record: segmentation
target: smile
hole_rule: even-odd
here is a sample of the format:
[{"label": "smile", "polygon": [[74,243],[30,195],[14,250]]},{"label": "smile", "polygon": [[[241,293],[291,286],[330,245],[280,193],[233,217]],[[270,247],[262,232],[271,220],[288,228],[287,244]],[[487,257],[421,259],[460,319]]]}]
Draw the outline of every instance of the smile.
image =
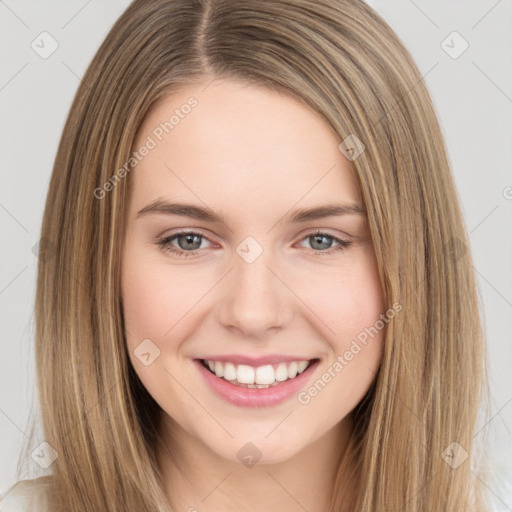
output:
[{"label": "smile", "polygon": [[[320,359],[316,358],[311,360],[302,359],[298,360],[285,356],[265,357],[266,360],[260,361],[260,366],[254,365],[256,359],[242,356],[228,356],[232,361],[223,361],[208,359],[194,359],[194,365],[209,390],[228,403],[240,407],[251,407],[262,408],[276,406],[293,398],[313,377],[315,370],[320,365]],[[211,363],[213,370],[209,369]],[[217,375],[216,371],[223,376]],[[249,362],[253,364],[245,364]]]},{"label": "smile", "polygon": [[236,386],[261,389],[275,386],[285,381],[293,379],[298,375],[302,373],[308,368],[312,361],[299,361],[283,362],[273,365],[269,364],[256,367],[244,364],[234,364],[230,362],[225,362],[206,360],[204,359],[200,362],[213,374],[227,381]]}]

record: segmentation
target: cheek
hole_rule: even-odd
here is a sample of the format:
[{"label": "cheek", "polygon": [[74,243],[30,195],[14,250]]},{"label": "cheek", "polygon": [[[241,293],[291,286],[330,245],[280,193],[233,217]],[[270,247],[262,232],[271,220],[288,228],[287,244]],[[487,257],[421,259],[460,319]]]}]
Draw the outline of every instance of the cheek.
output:
[{"label": "cheek", "polygon": [[178,323],[190,307],[184,299],[182,290],[188,290],[182,283],[174,281],[173,276],[180,272],[172,273],[149,256],[128,245],[125,253],[121,281],[124,320],[127,347],[132,366],[146,389],[162,408],[178,398],[172,379],[164,369],[171,367],[168,360],[175,355],[178,346],[164,342],[169,333],[176,335],[182,324]]},{"label": "cheek", "polygon": [[298,397],[299,403],[305,405],[311,417],[323,417],[325,424],[335,424],[352,411],[363,398],[375,379],[382,358],[384,333],[381,315],[385,313],[378,271],[371,258],[362,264],[350,265],[350,272],[345,269],[330,280],[324,280],[324,287],[311,287],[308,296],[314,311],[319,314],[321,322],[317,319],[316,324],[322,332],[329,346],[329,354],[318,373],[318,379],[312,382],[310,387],[304,390]]},{"label": "cheek", "polygon": [[131,353],[145,339],[150,339],[162,350],[162,357],[157,362],[162,363],[166,355],[170,356],[180,348],[178,340],[185,340],[203,319],[204,311],[201,307],[204,303],[205,296],[215,283],[216,276],[211,273],[174,264],[166,264],[159,255],[149,254],[135,247],[130,250],[129,246],[124,255],[125,264],[122,273],[122,290],[124,322],[128,347]]},{"label": "cheek", "polygon": [[319,275],[313,286],[309,285],[304,291],[312,310],[318,315],[325,326],[322,331],[337,351],[346,349],[346,344],[350,345],[350,341],[366,329],[374,325],[384,311],[384,306],[378,270],[372,254],[369,250],[363,257],[358,256],[339,267],[338,271]]},{"label": "cheek", "polygon": [[170,319],[166,317],[165,312],[167,307],[158,291],[152,286],[150,279],[144,279],[144,275],[133,272],[123,280],[123,310],[128,342],[130,346],[139,343],[141,339],[148,338],[154,339],[158,337],[171,327],[169,323]]},{"label": "cheek", "polygon": [[183,294],[187,289],[182,283],[174,281],[167,271],[149,258],[128,245],[124,255],[124,262],[122,274],[122,290],[124,319],[129,347],[139,344],[142,339],[149,338],[158,343],[179,319],[178,313],[183,309]]}]

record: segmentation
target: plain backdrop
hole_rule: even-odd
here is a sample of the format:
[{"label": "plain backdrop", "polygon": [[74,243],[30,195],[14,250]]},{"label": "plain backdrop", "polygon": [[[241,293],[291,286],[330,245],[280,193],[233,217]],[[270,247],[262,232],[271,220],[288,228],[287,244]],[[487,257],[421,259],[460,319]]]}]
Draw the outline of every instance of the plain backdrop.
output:
[{"label": "plain backdrop", "polygon": [[[28,434],[28,412],[36,397],[33,340],[33,310],[37,259],[34,249],[38,241],[43,208],[54,157],[71,101],[85,69],[113,23],[128,5],[128,0],[4,0],[0,0],[0,223],[1,237],[0,298],[1,310],[0,491],[14,482],[17,457]],[[461,2],[442,0],[374,0],[369,2],[397,32],[414,57],[434,100],[446,139],[454,174],[468,229],[489,341],[489,373],[493,398],[491,415],[482,425],[482,431],[492,428],[501,439],[512,437],[512,234],[512,7],[510,0],[477,0]],[[48,52],[54,39],[59,47],[45,59],[34,49],[42,37],[47,38],[45,47]]]}]

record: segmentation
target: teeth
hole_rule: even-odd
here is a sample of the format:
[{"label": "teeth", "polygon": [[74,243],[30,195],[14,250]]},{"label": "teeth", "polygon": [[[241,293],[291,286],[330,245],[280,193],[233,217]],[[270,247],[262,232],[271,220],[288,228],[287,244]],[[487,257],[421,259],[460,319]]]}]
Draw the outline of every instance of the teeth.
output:
[{"label": "teeth", "polygon": [[[246,384],[255,384],[255,374],[254,370],[251,366],[245,365],[238,365],[237,370],[237,375],[236,380],[241,383]],[[216,373],[217,376],[223,376]],[[263,383],[258,382],[259,385]],[[222,363],[216,363],[216,365]]]},{"label": "teeth", "polygon": [[261,366],[256,369],[256,373],[255,380],[257,384],[267,384],[265,385],[271,384],[275,382],[275,371],[271,365],[267,365],[265,366]]},{"label": "teeth", "polygon": [[302,361],[298,363],[298,373],[302,373],[307,367],[308,365],[308,361]]},{"label": "teeth", "polygon": [[287,366],[283,363],[282,363],[277,366],[277,368],[275,374],[276,381],[284,381],[288,379],[288,370]]},{"label": "teeth", "polygon": [[231,363],[226,363],[224,366],[224,378],[227,380],[236,380],[237,378],[237,370],[235,366]]},{"label": "teeth", "polygon": [[298,366],[297,362],[291,362],[288,368],[288,378],[292,379],[292,378],[296,377],[298,370]]},{"label": "teeth", "polygon": [[266,388],[295,377],[303,372],[309,365],[311,361],[296,361],[288,363],[280,363],[276,365],[266,365],[255,368],[251,366],[242,364],[238,365],[228,362],[224,363],[217,361],[204,360],[205,363],[216,376],[224,379],[238,385],[251,388]]},{"label": "teeth", "polygon": [[224,373],[224,366],[219,362],[215,362],[215,366],[214,368],[215,374],[219,377],[223,377]]}]

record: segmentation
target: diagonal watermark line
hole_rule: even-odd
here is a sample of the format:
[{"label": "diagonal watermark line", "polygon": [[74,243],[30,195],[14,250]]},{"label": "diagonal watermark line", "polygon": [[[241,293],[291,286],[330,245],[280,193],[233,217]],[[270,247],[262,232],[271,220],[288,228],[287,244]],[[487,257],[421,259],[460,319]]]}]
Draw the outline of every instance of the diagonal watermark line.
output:
[{"label": "diagonal watermark line", "polygon": [[[384,383],[388,389],[388,391],[392,393],[402,405],[408,409],[411,413],[419,422],[424,424],[426,426],[430,433],[434,434],[435,433],[423,419],[407,404],[401,399],[396,391],[392,390],[389,384],[385,382]],[[371,369],[369,367],[368,369],[369,371],[374,374],[374,377],[376,377],[377,373]]]},{"label": "diagonal watermark line", "polygon": [[200,92],[203,93],[216,79],[216,77],[214,77]]},{"label": "diagonal watermark line", "polygon": [[14,426],[17,430],[23,434],[25,438],[28,438],[27,434],[6,414],[1,408],[0,411]]},{"label": "diagonal watermark line", "polygon": [[[179,179],[182,183],[205,207],[210,208],[208,204],[199,197],[196,192],[195,192],[184,182],[182,178],[175,173],[167,164],[163,164],[169,171],[173,173],[174,176]],[[231,227],[230,229],[228,225],[227,228],[232,232]]]},{"label": "diagonal watermark line", "polygon": [[208,493],[201,501],[203,502],[219,487],[233,472],[231,471],[223,480]]},{"label": "diagonal watermark line", "polygon": [[0,4],[4,5],[26,28],[29,28],[29,26],[14,12],[12,8],[8,6],[4,0],[0,0]]},{"label": "diagonal watermark line", "polygon": [[26,62],[8,81],[1,87],[0,88],[0,92],[19,74],[29,63],[30,62]]},{"label": "diagonal watermark line", "polygon": [[501,3],[501,0],[498,0],[495,5],[488,10],[488,11],[470,28],[473,29],[485,19],[490,12],[499,4]]},{"label": "diagonal watermark line", "polygon": [[1,294],[17,279],[28,267],[28,265],[27,265],[5,286],[1,291],[0,289],[0,294]]},{"label": "diagonal watermark line", "polygon": [[336,167],[335,163],[323,176],[319,178],[317,182],[313,184],[309,190],[304,193],[302,197],[297,200],[283,215],[275,222],[267,232],[267,234],[272,230],[291,209],[295,206],[308,194],[313,190],[316,186],[321,181],[330,173],[332,169]]},{"label": "diagonal watermark line", "polygon": [[497,416],[500,415],[501,411],[512,401],[512,398],[511,398],[482,426],[474,435],[473,438],[474,438],[481,432],[488,427]]},{"label": "diagonal watermark line", "polygon": [[499,413],[499,417],[509,436],[512,436],[512,432],[510,431],[510,427],[512,427],[512,425],[507,424],[507,423],[501,414],[502,413]]},{"label": "diagonal watermark line", "polygon": [[399,512],[401,512],[405,510],[405,512],[407,512],[407,510],[405,507],[411,506],[409,504],[413,502],[427,487],[438,474],[440,471],[439,469],[437,472],[432,475],[431,476],[428,480],[413,497],[408,501],[410,502],[405,503],[403,507],[400,508]]},{"label": "diagonal watermark line", "polygon": [[403,99],[408,94],[415,89],[418,84],[425,80],[425,79],[431,72],[434,69],[438,66],[439,62],[438,60],[427,72],[426,72],[421,76],[419,80],[402,96],[394,103],[390,110],[389,110],[372,126],[375,126],[381,122],[391,111],[395,109],[395,108]]},{"label": "diagonal watermark line", "polygon": [[176,383],[180,385],[185,392],[209,415],[231,438],[235,438],[234,437],[205,407],[184,387],[182,383],[177,380],[165,367],[163,368],[166,373],[173,378]]},{"label": "diagonal watermark line", "polygon": [[13,216],[1,203],[0,206],[15,222],[27,233],[29,233],[29,231]]},{"label": "diagonal watermark line", "polygon": [[512,98],[511,98],[499,87],[497,83],[493,80],[473,61],[471,61],[476,68],[496,87],[510,102],[512,102]]},{"label": "diagonal watermark line", "polygon": [[281,281],[296,298],[314,314],[335,336],[337,334],[318,316],[308,305],[304,303],[300,297],[279,277],[267,264],[266,267]]},{"label": "diagonal watermark line", "polygon": [[438,30],[439,28],[439,27],[426,13],[426,12],[421,9],[413,0],[408,0],[426,17]]},{"label": "diagonal watermark line", "polygon": [[61,60],[62,64],[76,77],[79,81],[90,89],[92,88],[87,84],[87,83],[83,81],[81,77],[71,69],[71,67]]},{"label": "diagonal watermark line", "polygon": [[106,391],[105,391],[93,405],[87,409],[75,423],[75,424],[70,427],[67,432],[65,432],[62,438],[66,438],[70,433],[73,430],[83,421],[84,417],[88,415],[108,394],[121,382],[122,378],[121,377]]},{"label": "diagonal watermark line", "polygon": [[477,229],[494,211],[500,206],[498,205],[482,219],[470,232],[471,233]]},{"label": "diagonal watermark line", "polygon": [[265,471],[281,488],[283,490],[298,504],[305,512],[308,512],[306,508],[286,489],[269,471],[265,470]]},{"label": "diagonal watermark line", "polygon": [[478,273],[481,278],[485,280],[490,287],[509,305],[512,307],[512,303],[493,286],[475,267],[473,267],[476,272]]},{"label": "diagonal watermark line", "polygon": [[22,474],[18,480],[12,484],[10,484],[10,486],[7,490],[3,491],[2,497],[2,501],[4,501],[6,497],[12,493],[13,491],[15,492],[14,496],[16,496],[16,501],[19,501],[17,485],[18,482],[26,479],[30,479],[29,473],[26,469],[22,469]]},{"label": "diagonal watermark line", "polygon": [[227,275],[234,267],[231,267],[210,289],[201,297],[197,300],[195,304],[185,313],[182,316],[164,335],[164,337],[168,335],[171,330],[187,315],[188,315],[191,310],[202,300],[203,300],[206,295]]},{"label": "diagonal watermark line", "polygon": [[[94,302],[98,302],[96,298],[94,297],[93,296],[93,292],[90,292],[87,288],[82,282],[75,278],[75,276],[69,271],[67,267],[64,266],[63,269],[70,277],[72,279],[77,283],[79,287],[81,287],[83,291],[85,291]],[[114,320],[115,320],[113,315],[111,311],[102,303],[100,305],[103,310]],[[130,333],[124,327],[125,333]]]},{"label": "diagonal watermark line", "polygon": [[186,473],[180,466],[182,464],[178,464],[175,454],[171,452],[171,451],[161,436],[158,431],[156,434],[156,440],[165,452],[171,465],[176,469],[193,490],[196,495],[200,494],[198,490],[194,484],[190,479]]},{"label": "diagonal watermark line", "polygon": [[269,437],[286,419],[295,411],[293,409],[291,412],[286,415],[284,419],[275,426],[265,437],[265,439]]},{"label": "diagonal watermark line", "polygon": [[65,28],[83,9],[93,0],[89,0],[70,18],[61,28],[61,30]]},{"label": "diagonal watermark line", "polygon": [[508,504],[504,502],[501,498],[501,497],[496,494],[487,484],[482,478],[472,470],[471,471],[471,472],[495,497],[507,508],[502,510],[504,511],[507,510],[512,511],[512,509],[508,508]]}]

